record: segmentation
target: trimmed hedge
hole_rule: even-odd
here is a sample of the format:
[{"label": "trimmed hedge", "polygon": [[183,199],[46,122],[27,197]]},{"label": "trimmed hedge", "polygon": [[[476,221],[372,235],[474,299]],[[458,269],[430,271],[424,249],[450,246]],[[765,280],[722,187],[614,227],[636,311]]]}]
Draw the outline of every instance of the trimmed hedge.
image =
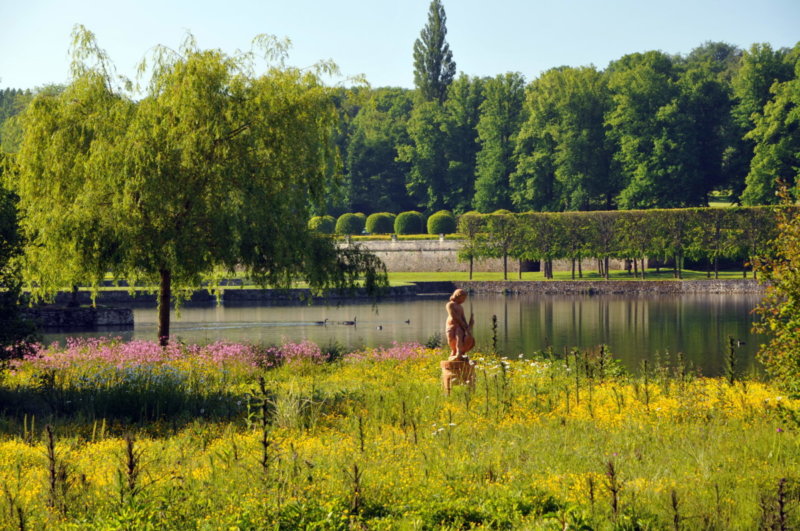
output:
[{"label": "trimmed hedge", "polygon": [[389,234],[394,232],[394,224],[396,216],[393,214],[385,212],[378,213],[374,213],[367,217],[365,226],[368,233],[373,234]]},{"label": "trimmed hedge", "polygon": [[424,234],[425,217],[419,211],[407,211],[399,214],[395,219],[394,228],[394,232],[399,235],[414,234]]},{"label": "trimmed hedge", "polygon": [[317,216],[313,217],[309,220],[307,225],[310,230],[326,234],[331,234],[335,231],[336,219],[332,216],[326,215],[324,216]]},{"label": "trimmed hedge", "polygon": [[346,213],[339,216],[336,222],[335,229],[335,233],[342,235],[357,235],[362,233],[365,227],[365,219],[361,217],[364,214],[359,215],[352,213]]},{"label": "trimmed hedge", "polygon": [[455,216],[450,211],[442,210],[430,216],[427,221],[427,230],[428,234],[436,235],[437,234],[451,234],[457,231],[457,222]]}]

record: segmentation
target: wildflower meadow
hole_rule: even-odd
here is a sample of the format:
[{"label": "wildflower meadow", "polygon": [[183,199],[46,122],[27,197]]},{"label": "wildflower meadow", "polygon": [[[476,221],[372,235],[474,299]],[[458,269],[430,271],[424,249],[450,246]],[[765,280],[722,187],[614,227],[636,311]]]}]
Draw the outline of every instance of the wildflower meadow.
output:
[{"label": "wildflower meadow", "polygon": [[474,353],[475,381],[443,393],[439,365],[446,352],[412,343],[348,352],[307,342],[268,347],[233,343],[195,345],[102,339],[39,347],[31,356],[9,363],[0,377],[0,529],[791,529],[800,527],[800,401],[753,377],[703,378],[675,358],[633,374],[623,371],[604,346],[558,353],[547,351],[513,358]]}]

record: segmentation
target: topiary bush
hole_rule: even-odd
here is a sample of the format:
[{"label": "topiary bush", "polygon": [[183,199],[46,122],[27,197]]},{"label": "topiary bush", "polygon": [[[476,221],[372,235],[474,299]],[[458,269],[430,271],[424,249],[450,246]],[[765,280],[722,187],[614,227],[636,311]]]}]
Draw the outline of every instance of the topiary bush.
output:
[{"label": "topiary bush", "polygon": [[394,224],[396,216],[393,214],[385,212],[378,213],[374,213],[367,217],[365,226],[368,233],[373,234],[389,234],[394,232]]},{"label": "topiary bush", "polygon": [[324,216],[315,216],[310,219],[307,226],[310,230],[326,234],[331,234],[334,232],[336,224],[336,219],[332,216],[326,215]]},{"label": "topiary bush", "polygon": [[346,213],[339,216],[336,222],[335,229],[335,233],[342,235],[354,235],[361,234],[365,227],[365,222],[363,218],[353,213]]},{"label": "topiary bush", "polygon": [[441,210],[430,216],[427,221],[427,230],[428,234],[451,234],[457,231],[457,222],[455,216],[449,211],[445,210]]},{"label": "topiary bush", "polygon": [[407,211],[399,214],[395,219],[394,228],[394,232],[399,235],[418,234],[424,234],[424,224],[425,218],[419,211]]}]

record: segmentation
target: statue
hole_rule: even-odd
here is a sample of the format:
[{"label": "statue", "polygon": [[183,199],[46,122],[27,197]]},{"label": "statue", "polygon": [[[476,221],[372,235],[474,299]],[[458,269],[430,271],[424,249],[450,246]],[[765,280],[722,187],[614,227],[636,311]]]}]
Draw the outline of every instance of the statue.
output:
[{"label": "statue", "polygon": [[474,323],[474,315],[471,315],[469,322],[467,322],[462,304],[463,304],[467,297],[467,292],[462,289],[456,289],[450,298],[446,306],[448,317],[446,323],[446,334],[449,345],[451,349],[450,361],[464,361],[468,359],[466,353],[474,347],[475,341],[472,335],[472,330]]}]

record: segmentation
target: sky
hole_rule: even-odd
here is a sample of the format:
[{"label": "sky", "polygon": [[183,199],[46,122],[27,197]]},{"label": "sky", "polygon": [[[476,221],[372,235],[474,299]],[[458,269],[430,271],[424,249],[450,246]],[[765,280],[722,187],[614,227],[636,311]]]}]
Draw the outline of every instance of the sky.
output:
[{"label": "sky", "polygon": [[[229,53],[249,49],[253,37],[262,33],[290,38],[292,46],[287,63],[302,68],[330,58],[338,64],[344,77],[363,75],[372,86],[413,87],[412,46],[427,20],[429,0],[149,0],[127,1],[103,0],[0,0],[0,88],[32,88],[69,81],[69,38],[75,24],[82,24],[96,35],[99,46],[107,51],[119,74],[134,78],[136,65],[158,44],[177,49],[190,31],[201,48],[217,48]],[[447,14],[448,39],[458,71],[473,76],[493,76],[510,71],[519,72],[531,81],[552,67],[593,65],[601,69],[626,54],[657,49],[670,54],[685,54],[707,41],[723,41],[745,49],[756,43],[770,43],[774,48],[791,47],[800,41],[800,0],[442,0]]]}]

